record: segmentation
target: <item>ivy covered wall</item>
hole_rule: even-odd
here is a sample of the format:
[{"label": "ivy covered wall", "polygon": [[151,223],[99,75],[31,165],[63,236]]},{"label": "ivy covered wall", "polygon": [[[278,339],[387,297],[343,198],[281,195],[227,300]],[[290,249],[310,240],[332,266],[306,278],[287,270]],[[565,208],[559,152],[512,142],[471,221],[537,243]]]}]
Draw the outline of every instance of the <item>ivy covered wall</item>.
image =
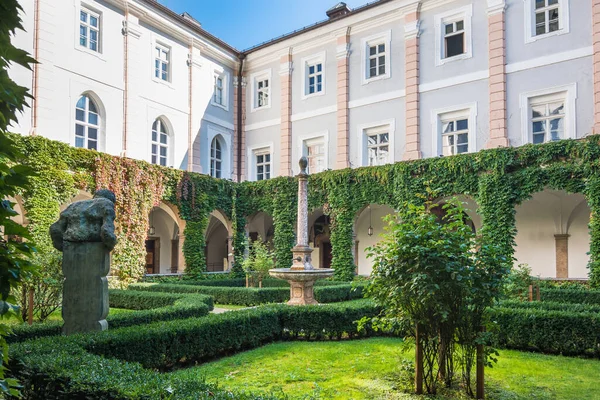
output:
[{"label": "ivy covered wall", "polygon": [[[206,270],[204,236],[211,211],[218,209],[233,222],[234,271],[241,271],[240,264],[244,254],[245,228],[247,218],[261,211],[271,215],[274,221],[274,241],[277,267],[288,267],[291,263],[291,249],[295,242],[297,184],[295,178],[281,177],[266,181],[236,183],[149,164],[143,162],[75,148],[39,137],[16,136],[24,155],[24,162],[34,167],[38,172],[33,188],[23,196],[29,227],[44,251],[52,251],[47,236],[48,226],[57,219],[60,204],[66,202],[81,189],[91,193],[98,188],[107,187],[117,194],[117,213],[119,244],[114,253],[112,273],[125,283],[139,279],[144,273],[144,242],[148,228],[148,214],[161,200],[176,206],[182,219],[186,220],[184,251],[188,273],[196,274]],[[331,220],[332,265],[339,279],[351,279],[355,269],[352,253],[353,245],[353,225],[358,214],[367,204],[382,204],[398,209],[406,202],[419,202],[461,194],[470,196],[478,203],[483,222],[481,231],[485,238],[502,244],[508,256],[513,257],[515,234],[515,206],[546,188],[584,194],[591,209],[590,231],[591,241],[590,281],[593,285],[600,286],[600,165],[600,136],[591,136],[581,140],[567,140],[539,145],[487,150],[471,154],[398,163],[384,166],[328,171],[311,176],[309,182],[309,208],[314,209],[321,207]]]}]

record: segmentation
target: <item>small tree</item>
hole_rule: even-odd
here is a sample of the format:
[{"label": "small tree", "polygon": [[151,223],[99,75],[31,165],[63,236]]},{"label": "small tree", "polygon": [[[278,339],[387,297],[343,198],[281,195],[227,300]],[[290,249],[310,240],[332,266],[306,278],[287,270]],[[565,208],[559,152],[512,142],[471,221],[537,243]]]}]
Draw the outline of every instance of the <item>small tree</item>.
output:
[{"label": "small tree", "polygon": [[[448,386],[452,385],[459,365],[467,393],[472,394],[470,376],[475,354],[474,348],[482,339],[480,328],[484,323],[485,310],[498,296],[501,278],[507,264],[495,244],[485,244],[465,222],[465,213],[462,204],[457,199],[452,199],[444,205],[441,221],[430,209],[438,206],[428,202],[423,205],[405,204],[396,218],[388,217],[389,226],[382,240],[367,253],[374,261],[371,283],[367,291],[383,311],[379,318],[374,321],[376,325],[396,329],[418,340],[423,356],[423,381],[428,393],[435,394],[440,380]],[[456,347],[463,351],[460,364],[454,358]]]},{"label": "small tree", "polygon": [[268,248],[267,244],[263,242],[260,237],[255,241],[253,242],[247,258],[243,261],[242,265],[247,277],[250,276],[255,277],[258,281],[259,287],[262,287],[262,280],[269,276],[269,270],[275,267],[274,258],[274,253]]},{"label": "small tree", "polygon": [[[16,114],[24,108],[28,90],[14,83],[8,74],[9,65],[16,63],[26,68],[35,61],[25,52],[14,47],[10,40],[16,29],[23,29],[19,15],[20,7],[16,0],[2,0],[0,6],[0,197],[0,318],[18,315],[16,300],[11,293],[18,287],[23,278],[33,271],[33,267],[29,260],[33,251],[31,244],[22,239],[29,239],[28,231],[11,219],[18,214],[13,208],[14,204],[5,199],[20,193],[28,183],[28,177],[32,174],[30,169],[15,162],[21,157],[12,141],[7,135],[8,126],[17,120]],[[8,347],[4,337],[10,332],[5,324],[0,324],[0,349],[2,353],[0,360],[0,394],[18,395],[16,380],[5,377],[8,354]]]}]

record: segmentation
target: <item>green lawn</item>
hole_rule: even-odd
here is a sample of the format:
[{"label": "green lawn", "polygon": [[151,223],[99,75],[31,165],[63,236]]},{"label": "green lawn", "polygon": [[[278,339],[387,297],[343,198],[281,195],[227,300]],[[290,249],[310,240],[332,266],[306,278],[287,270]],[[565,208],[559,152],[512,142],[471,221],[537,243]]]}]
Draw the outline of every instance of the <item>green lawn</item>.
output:
[{"label": "green lawn", "polygon": [[[363,340],[332,342],[279,342],[199,366],[174,372],[176,376],[185,380],[201,380],[205,378],[208,382],[218,382],[223,388],[261,392],[285,393],[293,399],[305,398],[336,399],[416,399],[411,395],[400,392],[397,388],[400,360],[413,358],[413,351],[403,351],[401,340],[392,338],[374,338]],[[600,361],[502,350],[496,367],[487,370],[487,399],[600,399]],[[436,398],[464,398],[460,395],[447,393]]]},{"label": "green lawn", "polygon": [[248,308],[248,306],[241,305],[223,304],[214,304],[215,309],[216,308],[220,308],[230,310],[236,310]]}]

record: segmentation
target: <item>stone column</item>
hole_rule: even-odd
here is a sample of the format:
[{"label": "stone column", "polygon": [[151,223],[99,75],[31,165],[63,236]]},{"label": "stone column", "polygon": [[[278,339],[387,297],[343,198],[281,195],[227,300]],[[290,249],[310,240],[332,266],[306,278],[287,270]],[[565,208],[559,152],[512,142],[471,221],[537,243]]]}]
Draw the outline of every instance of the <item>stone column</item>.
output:
[{"label": "stone column", "polygon": [[349,167],[349,110],[348,106],[349,96],[349,82],[350,28],[348,28],[344,36],[338,37],[337,42],[337,135],[336,158],[336,169],[341,169]]},{"label": "stone column", "polygon": [[506,83],[506,52],[505,29],[505,0],[487,0],[488,7],[487,11],[488,15],[489,83],[490,127],[490,138],[487,144],[487,148],[505,147],[509,146],[507,131]]},{"label": "stone column", "polygon": [[297,241],[296,246],[292,249],[293,255],[293,259],[292,270],[310,270],[314,269],[311,262],[311,254],[313,250],[308,245],[308,188],[308,174],[305,172],[308,164],[306,157],[302,157],[300,161],[300,172],[298,175],[298,199],[297,222]]},{"label": "stone column", "polygon": [[228,236],[227,239],[228,252],[227,254],[228,266],[228,270],[231,270],[232,267],[234,262],[234,240],[233,242],[234,237],[232,236]]},{"label": "stone column", "polygon": [[593,55],[593,67],[594,75],[593,73],[594,87],[594,125],[593,132],[597,134],[600,133],[600,2],[594,0],[592,7],[592,21]]},{"label": "stone column", "polygon": [[109,310],[107,277],[110,267],[110,252],[102,242],[72,242],[64,241],[62,270],[65,277],[63,288],[62,317],[64,321],[63,332],[66,335],[82,332],[107,330],[108,326],[106,319]]},{"label": "stone column", "polygon": [[554,234],[555,240],[556,262],[556,278],[568,278],[568,242],[569,234]]},{"label": "stone column", "polygon": [[421,155],[419,131],[419,38],[420,30],[419,11],[408,13],[405,17],[405,93],[406,91],[405,102],[406,142],[405,147],[404,160],[421,159]]},{"label": "stone column", "polygon": [[[289,53],[281,57],[280,77],[281,87],[281,134],[280,165],[279,176],[291,176],[291,159],[292,151],[291,147],[292,141],[291,137],[292,133],[291,113],[292,111],[292,82],[291,78],[292,68],[291,48]],[[270,93],[273,97],[273,92]]]},{"label": "stone column", "polygon": [[[241,89],[240,91],[239,77],[235,76],[233,80],[234,90],[234,96],[233,100],[234,104],[233,108],[234,122],[234,135],[233,139],[234,155],[234,166],[233,170],[234,180],[237,181],[238,173],[240,176],[240,181],[245,180],[245,133],[244,129],[245,119],[245,90],[246,82],[244,77],[241,78]],[[241,107],[238,107],[239,96],[241,96]],[[241,113],[241,124],[239,124],[238,119],[239,113]],[[240,162],[238,162],[238,154],[241,152]],[[238,133],[241,129],[241,137],[238,139]]]},{"label": "stone column", "polygon": [[185,261],[185,257],[183,251],[183,249],[185,241],[185,235],[181,233],[179,234],[178,251],[178,273],[182,273],[184,272],[186,268]]}]

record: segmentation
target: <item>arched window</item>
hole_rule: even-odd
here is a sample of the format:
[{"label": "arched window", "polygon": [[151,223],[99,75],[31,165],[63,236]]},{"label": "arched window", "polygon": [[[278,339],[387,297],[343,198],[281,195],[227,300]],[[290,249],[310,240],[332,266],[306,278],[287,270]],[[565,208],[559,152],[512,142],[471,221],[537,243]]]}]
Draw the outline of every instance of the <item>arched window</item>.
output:
[{"label": "arched window", "polygon": [[158,164],[163,166],[167,166],[168,155],[169,137],[167,130],[166,124],[159,118],[155,120],[152,126],[152,149],[151,162],[154,164]]},{"label": "arched window", "polygon": [[100,123],[100,119],[97,105],[95,103],[88,95],[82,95],[79,99],[76,105],[75,138],[75,147],[98,150]]},{"label": "arched window", "polygon": [[222,155],[222,151],[221,144],[218,137],[214,137],[211,144],[210,169],[210,176],[217,178],[222,178],[222,161],[223,163]]}]

